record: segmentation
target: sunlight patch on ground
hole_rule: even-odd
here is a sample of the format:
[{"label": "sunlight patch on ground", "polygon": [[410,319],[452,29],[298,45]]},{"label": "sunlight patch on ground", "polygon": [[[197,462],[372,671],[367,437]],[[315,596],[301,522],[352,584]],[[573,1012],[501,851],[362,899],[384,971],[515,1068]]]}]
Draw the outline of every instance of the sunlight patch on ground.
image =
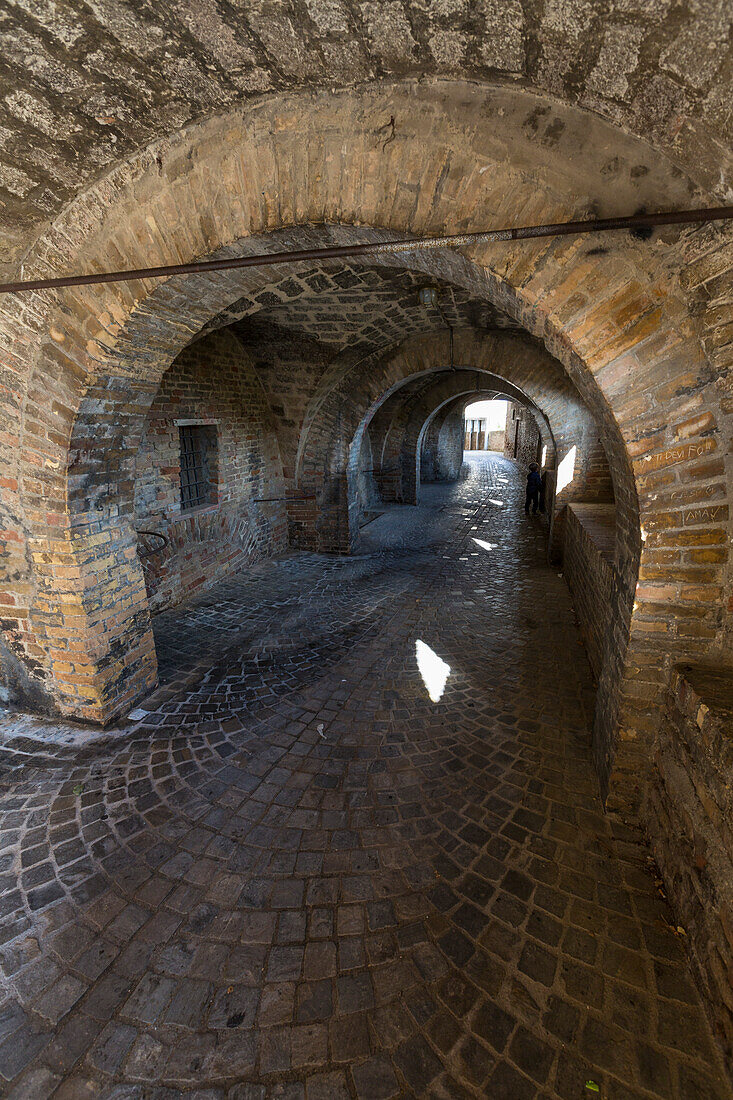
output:
[{"label": "sunlight patch on ground", "polygon": [[416,657],[419,670],[431,701],[438,702],[444,693],[446,683],[451,670],[450,666],[445,662],[425,643],[421,640],[416,640]]},{"label": "sunlight patch on ground", "polygon": [[474,537],[473,540],[478,546],[485,550],[490,551],[495,550],[497,544],[492,544],[478,538]]}]

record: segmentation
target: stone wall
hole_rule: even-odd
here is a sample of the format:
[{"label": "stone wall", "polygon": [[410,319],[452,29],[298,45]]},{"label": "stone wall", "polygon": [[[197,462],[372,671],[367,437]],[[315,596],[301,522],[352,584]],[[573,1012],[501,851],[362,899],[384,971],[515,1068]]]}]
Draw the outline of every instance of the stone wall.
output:
[{"label": "stone wall", "polygon": [[503,449],[505,457],[512,459],[526,472],[530,462],[535,461],[539,462],[541,456],[540,435],[533,417],[529,410],[516,402],[507,402],[507,418],[504,434]]},{"label": "stone wall", "polygon": [[382,502],[377,482],[375,478],[375,459],[370,432],[365,430],[362,437],[358,470],[356,471],[354,488],[362,513],[378,510]]},{"label": "stone wall", "polygon": [[615,507],[610,504],[569,504],[565,514],[563,558],[564,575],[573,595],[575,611],[593,672],[597,680],[600,675],[611,623],[613,583],[613,561],[616,530]]},{"label": "stone wall", "polygon": [[438,437],[437,460],[437,469],[441,480],[450,481],[457,479],[460,473],[463,462],[463,449],[461,443],[461,419],[457,413],[451,413],[444,421]]},{"label": "stone wall", "polygon": [[[134,523],[136,530],[158,531],[169,539],[166,549],[141,556],[151,612],[169,607],[261,557],[282,551],[286,545],[286,521],[279,451],[262,388],[238,339],[225,329],[187,348],[168,369],[148,413],[136,459]],[[199,421],[214,426],[218,439],[217,502],[188,510],[181,509],[179,420]]]},{"label": "stone wall", "polygon": [[694,972],[705,999],[713,1026],[724,1049],[729,1066],[733,1067],[733,993],[730,980],[733,973],[733,792],[730,785],[733,772],[733,671],[693,665],[677,667],[672,676],[665,713],[655,742],[652,775],[643,809],[644,820],[676,919],[684,930]]}]

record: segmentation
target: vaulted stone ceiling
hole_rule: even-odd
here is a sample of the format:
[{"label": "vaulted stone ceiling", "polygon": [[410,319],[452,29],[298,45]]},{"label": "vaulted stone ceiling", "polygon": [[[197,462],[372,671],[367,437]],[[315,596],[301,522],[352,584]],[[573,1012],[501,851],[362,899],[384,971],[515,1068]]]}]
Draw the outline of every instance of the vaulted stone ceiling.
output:
[{"label": "vaulted stone ceiling", "polygon": [[[433,331],[445,334],[447,322],[456,328],[471,327],[487,332],[499,329],[521,329],[515,321],[486,301],[478,300],[462,289],[406,270],[341,264],[322,267],[308,273],[276,282],[255,296],[242,298],[212,320],[200,335],[232,323],[239,336],[252,345],[268,339],[268,333],[273,327],[320,342],[335,353],[348,346],[362,346],[366,353],[374,349],[399,343],[411,335]],[[438,288],[440,310],[426,307],[419,302],[419,288],[430,283]]]},{"label": "vaulted stone ceiling", "polygon": [[705,186],[729,194],[733,108],[730,95],[732,6],[723,0],[530,0],[251,0],[172,0],[168,5],[149,0],[5,0],[0,15],[0,264],[21,256],[39,230],[73,196],[117,162],[191,122],[279,88],[347,86],[372,79],[437,76],[517,84],[596,112],[668,153]]}]

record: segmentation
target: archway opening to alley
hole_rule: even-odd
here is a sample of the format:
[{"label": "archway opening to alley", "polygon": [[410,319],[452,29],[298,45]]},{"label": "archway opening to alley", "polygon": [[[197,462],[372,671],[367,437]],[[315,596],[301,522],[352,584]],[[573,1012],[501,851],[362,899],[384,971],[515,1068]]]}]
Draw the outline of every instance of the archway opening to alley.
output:
[{"label": "archway opening to alley", "polygon": [[[8,838],[7,941],[8,1041],[0,1037],[0,1076],[21,1091],[77,1087],[101,1095],[129,1082],[172,1088],[292,1087],[294,1096],[561,1096],[572,1100],[589,1082],[606,1096],[725,1097],[733,1021],[725,975],[731,962],[724,725],[730,712],[727,435],[733,410],[722,382],[729,323],[715,297],[730,268],[727,230],[670,226],[652,233],[574,236],[283,262],[39,291],[2,302],[0,337],[8,377],[3,488],[2,686],[10,708],[3,751],[12,771],[0,836]],[[316,91],[295,87],[203,115],[113,164],[40,228],[22,257],[24,275],[225,259],[253,254],[377,243],[498,223],[554,222],[713,199],[717,180],[592,110],[517,86],[405,78]],[[475,402],[505,402],[500,447],[469,418]],[[544,510],[524,514],[528,465],[540,467]],[[649,874],[649,839],[664,879]]]},{"label": "archway opening to alley", "polygon": [[[518,435],[515,424],[516,414],[512,416],[507,402],[501,399],[495,398],[490,400],[473,402],[464,409],[464,437],[463,444],[466,451],[477,450],[481,451],[492,450],[503,453],[508,436],[510,440],[509,445],[514,457],[517,457],[518,445]],[[507,424],[507,416],[513,423]],[[536,457],[541,460],[541,453]]]}]

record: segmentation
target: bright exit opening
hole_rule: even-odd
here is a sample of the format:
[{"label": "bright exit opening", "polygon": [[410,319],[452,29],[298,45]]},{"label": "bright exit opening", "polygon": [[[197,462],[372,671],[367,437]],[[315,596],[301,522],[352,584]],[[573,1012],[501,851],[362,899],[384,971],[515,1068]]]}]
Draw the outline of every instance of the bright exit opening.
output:
[{"label": "bright exit opening", "polygon": [[572,483],[574,477],[577,449],[574,444],[560,462],[557,469],[557,480],[556,491],[558,494],[568,485]]},{"label": "bright exit opening", "polygon": [[506,420],[507,416],[507,400],[492,400],[475,402],[466,408],[464,427],[464,451],[496,451],[503,452]]}]

